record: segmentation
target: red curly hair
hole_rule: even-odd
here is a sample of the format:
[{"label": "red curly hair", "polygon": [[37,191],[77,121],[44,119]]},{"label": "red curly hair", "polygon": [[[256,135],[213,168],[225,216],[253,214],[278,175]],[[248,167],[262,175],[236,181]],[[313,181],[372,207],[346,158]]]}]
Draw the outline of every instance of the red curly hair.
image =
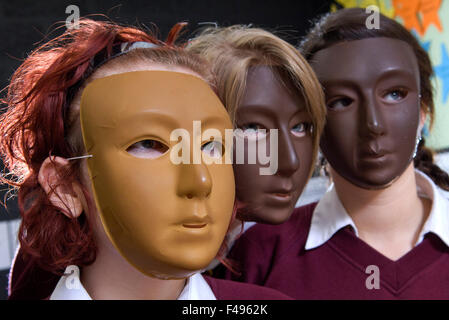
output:
[{"label": "red curly hair", "polygon": [[[148,32],[137,28],[121,26],[115,23],[81,19],[79,28],[67,30],[64,34],[42,45],[31,53],[13,75],[5,98],[1,100],[6,106],[6,111],[0,117],[0,153],[8,173],[0,177],[1,181],[14,187],[18,192],[18,202],[22,220],[18,235],[21,247],[22,259],[31,257],[39,268],[60,275],[66,266],[74,264],[82,267],[93,263],[96,257],[96,246],[93,236],[93,220],[85,214],[75,219],[68,219],[49,201],[49,197],[38,182],[38,174],[43,161],[50,155],[68,158],[82,154],[84,146],[74,143],[71,137],[70,105],[74,96],[74,89],[80,91],[84,82],[93,72],[92,62],[101,55],[103,60],[111,57],[113,47],[126,42],[150,42],[158,45],[156,56],[162,58],[164,51],[182,57],[174,62],[188,67],[206,79],[210,76],[202,60],[176,46],[175,42],[185,23],[178,23],[171,30],[166,41],[162,42]],[[73,181],[80,181],[80,161],[70,161],[70,166],[61,173],[61,184],[69,184]],[[83,191],[90,207],[94,201],[84,186]]]}]

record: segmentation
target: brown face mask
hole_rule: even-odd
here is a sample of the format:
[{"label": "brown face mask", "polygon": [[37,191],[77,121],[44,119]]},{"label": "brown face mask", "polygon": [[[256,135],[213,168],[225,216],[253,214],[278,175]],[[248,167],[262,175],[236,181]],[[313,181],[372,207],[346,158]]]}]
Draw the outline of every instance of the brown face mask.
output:
[{"label": "brown face mask", "polygon": [[[258,161],[254,164],[243,163],[238,165],[234,159],[234,171],[236,179],[236,198],[245,205],[238,213],[238,217],[243,220],[274,224],[282,223],[289,218],[300,195],[307,181],[312,163],[313,141],[311,133],[311,119],[305,110],[303,101],[293,96],[281,83],[273,72],[271,67],[265,66],[254,66],[249,71],[247,78],[247,86],[241,103],[237,109],[236,118],[237,128],[242,129],[247,139],[258,139],[256,133],[257,129],[265,129],[268,134],[270,129],[278,129],[278,171],[273,175],[260,175],[260,168],[265,166]],[[267,149],[270,149],[270,139],[267,138]],[[244,157],[248,160],[248,154]],[[248,148],[244,152],[248,153]]]},{"label": "brown face mask", "polygon": [[321,149],[332,167],[338,174],[357,186],[368,189],[377,189],[386,187],[402,174],[412,161],[420,115],[419,82],[419,71],[416,58],[411,47],[405,42],[389,38],[370,38],[361,40],[340,43],[319,51],[314,56],[312,65],[325,90],[328,111],[327,122],[321,141]]},{"label": "brown face mask", "polygon": [[[233,210],[235,187],[231,164],[186,164],[173,164],[170,152],[180,141],[171,141],[171,131],[182,128],[191,135],[188,141],[193,146],[193,140],[202,138],[192,133],[193,121],[201,121],[202,130],[215,128],[225,137],[225,129],[232,129],[232,125],[225,109],[217,97],[205,82],[198,77],[182,73],[166,71],[140,71],[118,74],[95,80],[88,85],[83,92],[80,113],[83,137],[87,153],[94,155],[87,160],[96,203],[105,230],[115,247],[130,263],[144,274],[160,278],[184,278],[205,267],[216,256],[226,233]],[[211,151],[210,140],[200,142],[202,153]],[[193,152],[189,157],[192,163]]]}]

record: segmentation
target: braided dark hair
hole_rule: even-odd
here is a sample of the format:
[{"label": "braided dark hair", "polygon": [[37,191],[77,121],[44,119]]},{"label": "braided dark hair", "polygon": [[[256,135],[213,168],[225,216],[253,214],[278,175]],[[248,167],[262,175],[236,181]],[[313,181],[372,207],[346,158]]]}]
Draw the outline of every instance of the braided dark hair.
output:
[{"label": "braided dark hair", "polygon": [[429,148],[425,146],[425,140],[423,137],[419,144],[417,153],[414,159],[414,164],[416,168],[424,173],[430,177],[434,182],[437,185],[444,190],[449,191],[449,175],[437,165],[434,162],[434,152]]}]

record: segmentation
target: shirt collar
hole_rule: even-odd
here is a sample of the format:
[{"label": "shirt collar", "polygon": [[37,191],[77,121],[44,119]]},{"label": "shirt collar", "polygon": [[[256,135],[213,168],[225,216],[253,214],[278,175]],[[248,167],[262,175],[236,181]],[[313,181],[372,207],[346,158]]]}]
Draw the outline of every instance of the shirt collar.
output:
[{"label": "shirt collar", "polygon": [[[343,206],[336,192],[334,185],[332,184],[316,206],[312,216],[311,225],[305,247],[306,251],[320,246],[326,242],[339,230],[349,225],[353,228],[356,236],[358,236],[358,231],[353,221]],[[415,174],[418,193],[421,197],[428,197],[432,202],[432,206],[428,217],[421,231],[416,246],[424,239],[425,234],[431,232],[435,234],[449,247],[449,193],[445,192],[436,186],[432,180],[420,171],[415,170]]]},{"label": "shirt collar", "polygon": [[[80,281],[80,271],[78,267],[74,265],[70,265],[66,269],[63,275],[58,282],[49,300],[92,300],[92,299],[83,286]],[[177,300],[216,300],[216,298],[208,284],[200,273],[196,273],[187,279],[186,284]]]},{"label": "shirt collar", "polygon": [[53,292],[50,297],[50,300],[92,300],[92,299],[87,292],[83,286],[80,281],[80,271],[78,267],[74,265],[69,265],[65,270],[63,275],[59,280]]},{"label": "shirt collar", "polygon": [[424,238],[425,234],[431,232],[438,236],[448,247],[449,245],[449,194],[436,186],[434,182],[426,175],[416,170],[416,177],[418,193],[421,197],[427,197],[432,201],[432,205],[430,213],[420,233],[417,244],[419,244]]},{"label": "shirt collar", "polygon": [[188,278],[185,286],[183,290],[177,300],[216,300],[216,298],[212,291],[212,290],[206,281],[200,273],[196,273]]},{"label": "shirt collar", "polygon": [[344,208],[336,192],[334,185],[332,184],[318,203],[313,213],[311,225],[305,247],[306,251],[320,246],[329,240],[337,231],[346,226],[349,225],[353,227],[357,236],[357,229],[353,221]]}]

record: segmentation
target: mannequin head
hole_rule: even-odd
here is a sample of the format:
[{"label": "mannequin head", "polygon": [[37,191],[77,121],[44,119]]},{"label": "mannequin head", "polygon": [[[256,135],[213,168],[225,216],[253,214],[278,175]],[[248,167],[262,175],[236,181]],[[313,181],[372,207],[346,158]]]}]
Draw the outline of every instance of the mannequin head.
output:
[{"label": "mannequin head", "polygon": [[398,23],[381,15],[380,29],[367,29],[365,23],[367,15],[364,10],[353,8],[336,12],[325,17],[310,31],[301,45],[301,50],[311,64],[324,88],[328,110],[327,121],[321,141],[321,148],[333,171],[353,184],[366,189],[382,189],[394,182],[410,165],[417,147],[417,138],[424,124],[426,115],[433,116],[433,104],[430,77],[432,70],[428,56],[413,36]]},{"label": "mannequin head", "polygon": [[[23,219],[19,234],[22,250],[30,255],[34,255],[40,267],[56,273],[71,264],[84,266],[94,262],[96,251],[115,249],[132,265],[146,275],[161,278],[185,278],[206,266],[218,253],[231,219],[234,201],[234,183],[231,165],[184,164],[178,165],[171,163],[169,151],[176,142],[170,140],[170,130],[182,128],[192,132],[192,122],[196,120],[220,130],[231,129],[232,125],[225,109],[209,85],[210,74],[203,60],[174,46],[173,42],[179,28],[171,33],[172,39],[164,43],[137,29],[85,20],[77,31],[68,31],[60,46],[49,52],[38,48],[14,75],[9,97],[9,109],[2,119],[1,132],[11,137],[9,141],[2,140],[2,153],[11,172],[23,179],[19,183],[19,203]],[[106,49],[121,43],[137,41],[158,44],[153,48],[139,48],[111,58],[111,50]],[[48,123],[48,132],[42,131],[41,123]],[[84,154],[92,157],[67,160]],[[80,61],[63,64],[69,58]],[[209,156],[209,147],[200,150]],[[211,141],[201,141],[201,146],[209,145]],[[94,52],[95,57],[88,57],[88,52]],[[89,61],[101,61],[97,66]],[[26,117],[19,117],[25,109]],[[47,68],[44,74],[40,68]]]},{"label": "mannequin head", "polygon": [[[264,166],[259,162],[238,164],[235,160],[233,166],[236,179],[236,196],[239,203],[238,217],[243,220],[274,224],[282,223],[289,218],[303,189],[311,175],[318,149],[319,138],[324,123],[325,111],[321,88],[312,70],[295,48],[276,36],[262,29],[239,26],[210,29],[204,31],[190,42],[188,50],[199,53],[209,61],[217,78],[217,91],[229,113],[236,129],[241,129],[246,148],[251,141],[267,139],[267,148],[270,144],[269,129],[276,129],[278,133],[278,168],[274,175],[261,175],[259,169]],[[249,158],[249,147],[245,151],[245,159]],[[256,130],[266,130],[267,134],[259,134]]]}]

